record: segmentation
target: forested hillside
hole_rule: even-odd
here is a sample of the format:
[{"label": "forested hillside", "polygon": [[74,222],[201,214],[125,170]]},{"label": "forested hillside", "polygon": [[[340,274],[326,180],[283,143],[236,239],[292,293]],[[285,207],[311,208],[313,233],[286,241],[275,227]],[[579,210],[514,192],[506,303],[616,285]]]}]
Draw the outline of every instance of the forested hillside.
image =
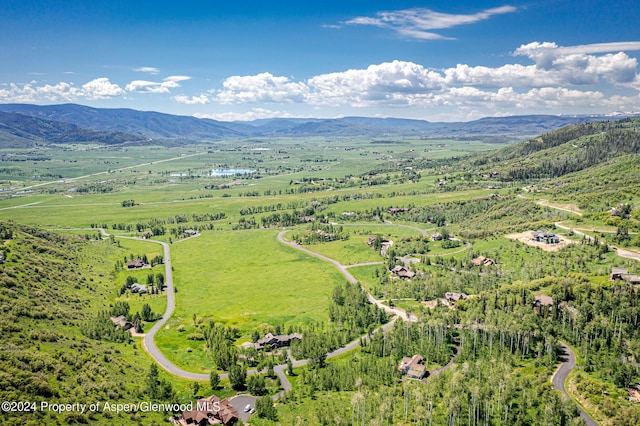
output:
[{"label": "forested hillside", "polygon": [[0,422],[4,425],[25,425],[86,423],[91,420],[114,424],[159,423],[165,416],[156,413],[118,414],[110,412],[82,413],[74,410],[63,413],[41,409],[40,403],[61,404],[90,404],[98,402],[128,403],[138,401],[146,394],[145,381],[150,365],[148,358],[134,346],[127,333],[119,338],[123,343],[111,342],[113,336],[105,334],[100,341],[86,337],[80,332],[84,325],[94,323],[106,314],[106,328],[113,334],[114,328],[108,317],[107,299],[114,290],[108,276],[113,264],[108,261],[114,250],[107,242],[90,242],[12,223],[0,223],[0,247],[5,261],[0,266],[0,302],[2,309],[0,324],[3,340],[0,350],[0,397],[3,401],[28,402],[37,404],[26,408],[13,407],[0,413]]}]

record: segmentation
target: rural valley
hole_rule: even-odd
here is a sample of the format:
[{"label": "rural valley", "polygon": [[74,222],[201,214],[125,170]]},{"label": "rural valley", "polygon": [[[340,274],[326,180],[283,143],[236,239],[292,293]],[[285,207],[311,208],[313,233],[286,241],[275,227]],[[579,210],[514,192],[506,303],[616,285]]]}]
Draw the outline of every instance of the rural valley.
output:
[{"label": "rural valley", "polygon": [[84,107],[70,105],[47,107],[0,105],[0,190],[0,293],[1,303],[0,388],[3,424],[174,424],[335,425],[640,425],[640,392],[638,315],[640,311],[640,120],[636,118],[583,117],[568,123],[555,116],[510,117],[466,125],[464,132],[393,124],[381,120],[273,121],[241,125],[169,116],[180,135],[162,133],[151,113],[138,112],[135,120],[124,111],[95,110],[91,128]]}]

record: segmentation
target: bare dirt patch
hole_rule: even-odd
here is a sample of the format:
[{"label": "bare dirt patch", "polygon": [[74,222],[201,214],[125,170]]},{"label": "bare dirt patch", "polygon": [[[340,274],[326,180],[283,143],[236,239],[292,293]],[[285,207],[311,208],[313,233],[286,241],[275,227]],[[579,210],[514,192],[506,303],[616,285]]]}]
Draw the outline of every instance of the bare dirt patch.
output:
[{"label": "bare dirt patch", "polygon": [[580,209],[576,204],[568,203],[562,203],[550,202],[547,200],[541,200],[537,203],[540,205],[565,211],[570,212],[577,215],[582,216],[583,214]]},{"label": "bare dirt patch", "polygon": [[571,244],[575,243],[575,241],[560,237],[560,242],[555,244],[549,244],[541,242],[538,242],[533,239],[533,231],[527,231],[525,232],[505,235],[505,237],[514,240],[516,240],[533,247],[537,247],[545,251],[553,252],[558,251]]}]

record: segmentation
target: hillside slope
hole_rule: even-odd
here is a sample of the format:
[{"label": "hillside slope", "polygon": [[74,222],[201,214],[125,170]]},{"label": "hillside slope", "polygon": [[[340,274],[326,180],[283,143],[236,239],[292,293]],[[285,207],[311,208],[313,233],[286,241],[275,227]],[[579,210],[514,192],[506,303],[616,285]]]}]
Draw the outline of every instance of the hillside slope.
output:
[{"label": "hillside slope", "polygon": [[12,223],[0,223],[0,249],[5,260],[0,266],[0,302],[3,314],[0,318],[0,400],[5,401],[26,401],[38,403],[35,412],[1,411],[0,423],[4,425],[86,423],[90,420],[113,424],[137,424],[136,418],[143,419],[145,424],[163,421],[163,415],[147,413],[130,417],[128,413],[80,413],[76,411],[59,414],[48,410],[40,410],[40,403],[90,404],[100,401],[130,403],[142,399],[146,374],[151,362],[130,343],[119,343],[89,339],[81,333],[82,326],[95,319],[98,312],[107,309],[107,299],[114,285],[108,279],[114,247],[105,242],[90,242]]},{"label": "hillside slope", "polygon": [[63,122],[41,119],[17,113],[0,112],[0,148],[11,147],[24,147],[36,144],[65,143],[96,143],[110,145],[114,144],[135,143],[143,142],[146,138],[117,131],[98,131]]},{"label": "hillside slope", "polygon": [[390,137],[465,138],[481,138],[495,142],[512,142],[567,125],[608,119],[601,116],[565,116],[537,115],[485,118],[468,122],[430,122],[426,120],[365,117],[349,117],[329,119],[301,118],[266,119],[247,122],[223,122],[215,120],[128,109],[104,109],[71,104],[41,106],[25,104],[0,104],[0,111],[19,113],[41,119],[63,122],[102,131],[119,131],[155,139],[185,139],[191,141],[210,141],[251,137],[311,137],[316,136],[385,138]]}]

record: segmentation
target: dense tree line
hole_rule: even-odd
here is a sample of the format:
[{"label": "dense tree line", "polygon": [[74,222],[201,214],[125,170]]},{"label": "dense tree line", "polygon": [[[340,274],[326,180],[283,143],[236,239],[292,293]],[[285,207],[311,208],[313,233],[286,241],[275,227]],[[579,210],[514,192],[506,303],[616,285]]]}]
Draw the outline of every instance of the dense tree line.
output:
[{"label": "dense tree line", "polygon": [[203,330],[203,335],[208,353],[215,363],[218,369],[227,370],[232,366],[236,364],[237,353],[234,342],[237,337],[237,330],[230,327],[227,327],[210,321],[208,325]]}]

